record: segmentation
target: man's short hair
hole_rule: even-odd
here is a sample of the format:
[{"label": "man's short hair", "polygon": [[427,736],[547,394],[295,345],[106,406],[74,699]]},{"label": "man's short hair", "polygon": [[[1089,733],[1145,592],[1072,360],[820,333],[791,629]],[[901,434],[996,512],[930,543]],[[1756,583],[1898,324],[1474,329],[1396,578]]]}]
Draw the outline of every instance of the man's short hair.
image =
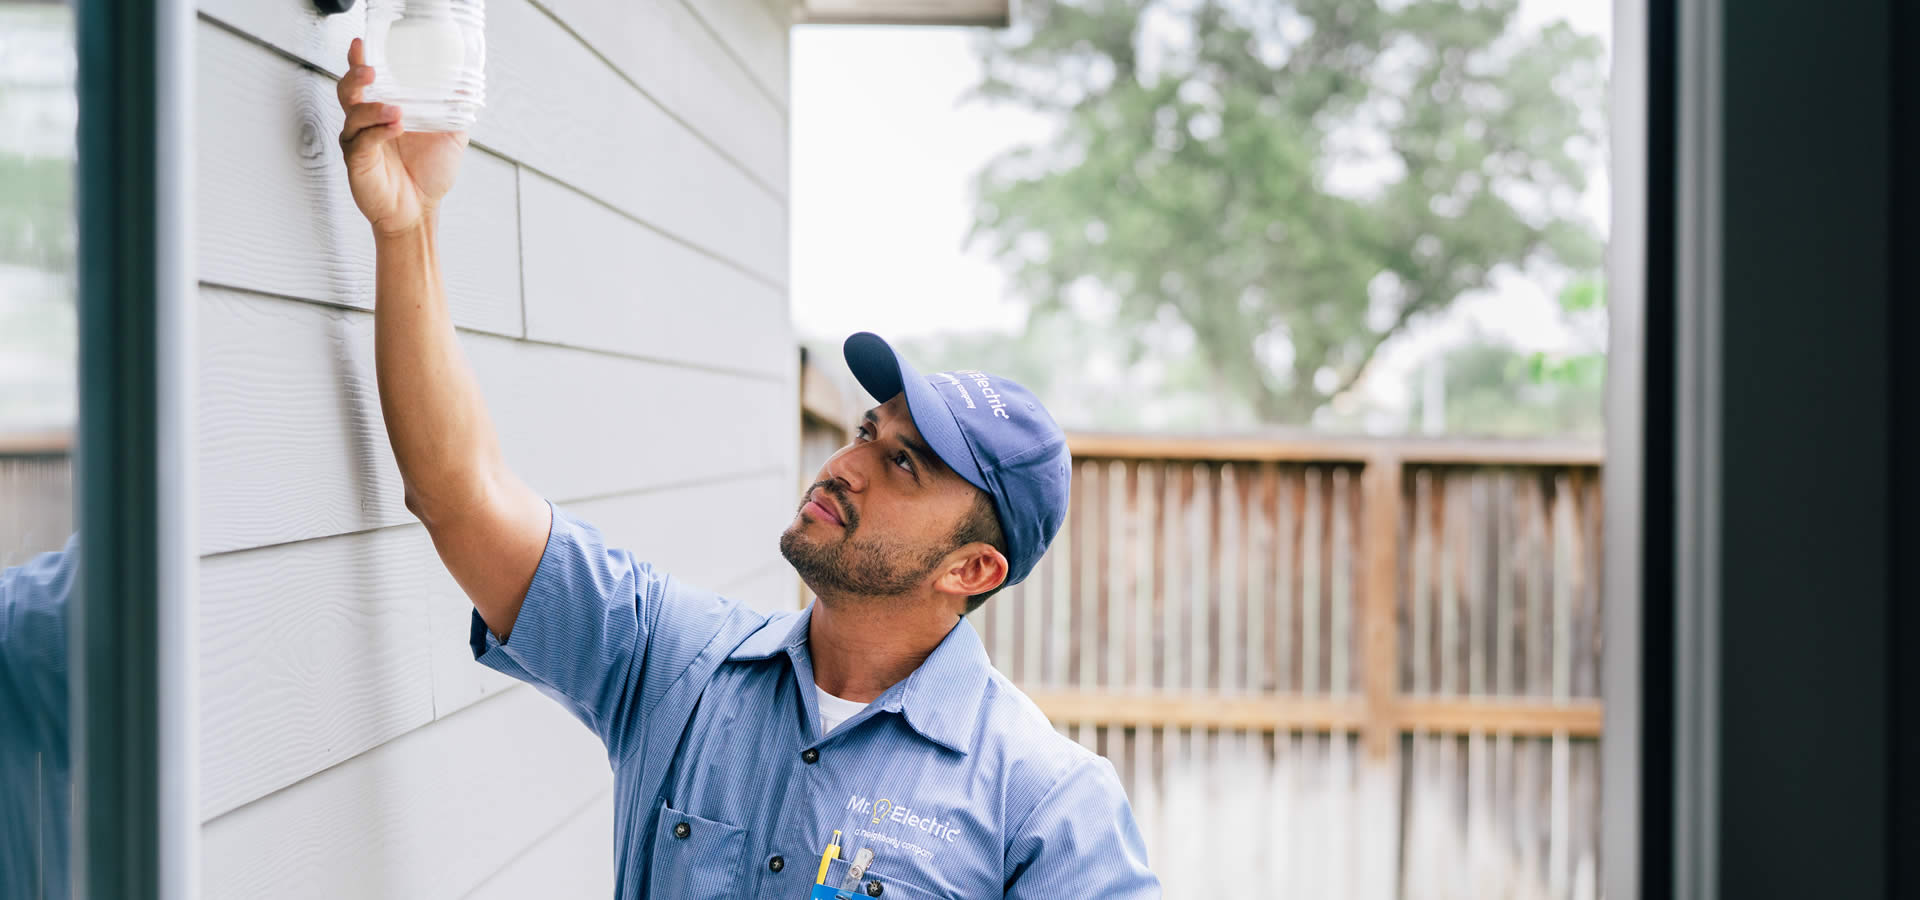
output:
[{"label": "man's short hair", "polygon": [[[1005,556],[1009,553],[1006,540],[991,498],[986,492],[975,489],[973,506],[959,524],[953,537],[955,548],[978,542],[988,544]],[[989,598],[1005,586],[1004,582],[995,588],[969,597],[966,610],[969,614],[977,609]]]}]

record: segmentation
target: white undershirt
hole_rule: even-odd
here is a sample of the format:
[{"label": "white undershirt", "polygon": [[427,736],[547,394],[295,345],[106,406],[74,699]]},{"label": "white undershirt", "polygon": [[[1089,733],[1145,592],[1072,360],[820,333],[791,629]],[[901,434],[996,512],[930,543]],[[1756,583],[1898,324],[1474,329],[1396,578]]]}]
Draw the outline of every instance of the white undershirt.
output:
[{"label": "white undershirt", "polygon": [[863,702],[846,700],[828,693],[816,685],[817,700],[822,722],[822,735],[830,733],[845,721],[863,710],[868,704]]}]

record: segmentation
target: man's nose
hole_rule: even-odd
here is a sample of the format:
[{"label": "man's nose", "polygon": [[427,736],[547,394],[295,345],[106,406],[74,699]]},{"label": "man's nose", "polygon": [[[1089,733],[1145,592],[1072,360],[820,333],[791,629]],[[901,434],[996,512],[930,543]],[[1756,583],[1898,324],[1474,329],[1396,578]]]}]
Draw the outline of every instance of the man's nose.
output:
[{"label": "man's nose", "polygon": [[858,493],[864,491],[867,484],[867,467],[871,464],[870,454],[863,452],[865,445],[853,444],[844,448],[828,460],[826,467],[826,474],[829,479],[839,483],[847,492]]}]

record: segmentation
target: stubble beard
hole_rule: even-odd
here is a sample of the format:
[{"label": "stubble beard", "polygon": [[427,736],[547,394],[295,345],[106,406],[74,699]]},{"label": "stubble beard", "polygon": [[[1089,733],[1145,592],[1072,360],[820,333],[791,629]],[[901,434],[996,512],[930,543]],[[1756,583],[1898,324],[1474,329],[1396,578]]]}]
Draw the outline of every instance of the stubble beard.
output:
[{"label": "stubble beard", "polygon": [[839,535],[825,540],[806,534],[807,519],[802,515],[781,534],[779,545],[782,554],[814,593],[821,596],[844,595],[871,597],[893,597],[908,594],[920,585],[945,555],[945,549],[912,548],[884,539],[866,539],[861,533],[857,517],[845,525]]}]

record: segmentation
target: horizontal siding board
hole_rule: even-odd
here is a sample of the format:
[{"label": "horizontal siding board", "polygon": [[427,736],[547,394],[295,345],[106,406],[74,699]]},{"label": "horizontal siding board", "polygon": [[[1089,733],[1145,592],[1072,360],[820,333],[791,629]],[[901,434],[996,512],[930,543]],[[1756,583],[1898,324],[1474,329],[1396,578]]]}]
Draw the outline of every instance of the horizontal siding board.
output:
[{"label": "horizontal siding board", "polygon": [[[214,553],[411,522],[386,437],[373,379],[372,314],[204,288],[199,318],[200,521],[203,553]],[[564,501],[792,466],[792,442],[766,440],[765,423],[797,418],[791,382],[699,371],[616,356],[462,333],[461,341],[501,433],[506,460],[543,495]]]},{"label": "horizontal siding board", "polygon": [[506,865],[467,896],[469,900],[525,900],[529,898],[601,898],[614,896],[614,813],[612,795],[602,795]]},{"label": "horizontal siding board", "polygon": [[640,219],[739,264],[778,284],[787,279],[787,208],[780,197],[755,181],[586,50],[555,21],[523,0],[489,3],[488,107],[473,130],[476,141],[564,181]]},{"label": "horizontal siding board", "polygon": [[[467,644],[470,602],[444,569],[423,527],[410,525],[216,556],[202,563],[201,636],[202,815],[209,819],[510,687],[512,680],[473,662]],[[569,512],[602,528],[611,546],[626,548],[686,581],[723,590],[741,583],[763,584],[774,557],[779,511],[788,508],[793,489],[785,472],[738,480],[673,488],[567,505]]]},{"label": "horizontal siding board", "polygon": [[213,817],[425,724],[433,718],[433,682],[429,668],[427,611],[431,602],[465,602],[464,596],[440,564],[424,529],[416,526],[279,546],[207,559],[201,567],[200,621],[201,805],[203,819]]},{"label": "horizontal siding board", "polygon": [[[198,277],[208,283],[352,307],[372,309],[374,260],[371,230],[350,196],[337,137],[344,118],[331,80],[254,43],[205,22],[198,29],[196,222]],[[440,226],[442,252],[452,314],[462,327],[509,335],[522,333],[514,166],[477,148],[466,155],[458,182],[445,200]]]},{"label": "horizontal siding board", "polygon": [[342,898],[455,898],[472,890],[493,870],[575,815],[589,800],[610,790],[612,777],[599,741],[552,701],[530,689],[517,688],[213,820],[202,830],[202,895],[208,898]]},{"label": "horizontal siding board", "polygon": [[521,193],[528,336],[539,340],[711,367],[790,377],[797,366],[784,292],[617,213],[540,174],[522,170]]},{"label": "horizontal siding board", "polygon": [[756,0],[682,0],[708,25],[735,57],[745,65],[756,82],[784,107],[790,100],[789,23],[780,12]]},{"label": "horizontal siding board", "polygon": [[723,590],[736,579],[761,572],[770,565],[783,562],[778,551],[778,536],[794,516],[801,497],[789,471],[783,470],[743,478],[563,505],[570,513],[601,528],[611,546],[620,547],[686,583],[714,590]]},{"label": "horizontal siding board", "polygon": [[[496,0],[488,5],[487,103],[472,134],[476,143],[509,159],[547,173],[641,220],[774,283],[784,284],[787,277],[787,212],[784,200],[671,116],[528,0]],[[347,45],[364,29],[364,3],[339,16],[319,17],[308,0],[198,0],[202,14],[336,76],[344,70]]]},{"label": "horizontal siding board", "polygon": [[[210,19],[245,34],[256,41],[286,53],[335,76],[344,72],[347,53],[352,39],[364,35],[366,3],[357,3],[348,12],[334,15],[322,15],[310,0],[196,0],[203,21]],[[488,28],[489,42],[494,38],[493,29]]]},{"label": "horizontal siding board", "polygon": [[798,418],[797,403],[791,380],[773,380],[710,372],[547,346],[476,337],[466,342],[496,422],[512,423],[501,432],[506,459],[544,497],[572,499],[793,467],[794,443],[769,440],[767,423]]},{"label": "horizontal siding board", "polygon": [[540,0],[542,5],[663,107],[721,149],[779,195],[788,194],[787,125],[784,104],[769,94],[688,7],[677,0]]}]

